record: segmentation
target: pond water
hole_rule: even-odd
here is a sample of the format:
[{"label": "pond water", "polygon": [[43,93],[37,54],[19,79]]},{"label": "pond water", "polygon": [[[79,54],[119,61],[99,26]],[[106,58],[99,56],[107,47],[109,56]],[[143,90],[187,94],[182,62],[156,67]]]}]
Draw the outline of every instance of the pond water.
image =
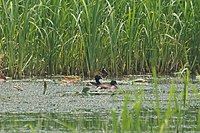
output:
[{"label": "pond water", "polygon": [[[128,83],[119,85],[120,90],[124,92],[129,92],[129,94],[115,93],[117,94],[91,95],[82,95],[80,93],[85,85],[84,82],[73,85],[66,85],[56,84],[55,82],[47,81],[47,91],[43,95],[44,85],[43,81],[8,81],[0,83],[1,92],[0,95],[0,132],[68,132],[114,132],[114,130],[121,132],[121,126],[123,123],[123,113],[127,106],[127,116],[132,117],[132,119],[127,118],[127,120],[137,120],[137,104],[142,98],[139,109],[140,109],[140,115],[139,119],[140,123],[139,127],[141,132],[157,132],[161,129],[158,125],[158,117],[156,109],[156,95],[153,83]],[[173,96],[176,96],[176,100],[173,99],[170,105],[171,110],[177,106],[174,101],[178,101],[178,108],[180,113],[175,112],[169,119],[166,119],[166,110],[168,109],[169,105],[170,90],[171,84],[161,83],[163,84],[158,84],[158,89],[159,111],[161,114],[161,123],[167,123],[166,125],[167,131],[172,132],[176,131],[181,132],[187,131],[194,132],[200,132],[200,106],[199,97],[200,87],[199,83],[193,84],[188,90],[186,105],[184,108],[183,93],[184,84],[180,83],[175,84],[175,91]],[[126,105],[124,102],[128,94],[129,99]],[[17,91],[16,86],[21,88],[23,91]],[[95,91],[95,89],[91,87],[91,91]],[[134,127],[128,129],[135,129]],[[117,123],[116,127],[113,126]]]}]

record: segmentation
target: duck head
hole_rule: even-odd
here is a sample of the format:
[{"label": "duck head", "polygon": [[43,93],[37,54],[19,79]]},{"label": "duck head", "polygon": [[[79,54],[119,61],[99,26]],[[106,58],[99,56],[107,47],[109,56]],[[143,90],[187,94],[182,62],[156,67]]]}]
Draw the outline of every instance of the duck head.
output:
[{"label": "duck head", "polygon": [[110,84],[111,84],[111,85],[110,89],[112,90],[113,93],[117,88],[118,90],[117,82],[114,80],[112,80]]}]

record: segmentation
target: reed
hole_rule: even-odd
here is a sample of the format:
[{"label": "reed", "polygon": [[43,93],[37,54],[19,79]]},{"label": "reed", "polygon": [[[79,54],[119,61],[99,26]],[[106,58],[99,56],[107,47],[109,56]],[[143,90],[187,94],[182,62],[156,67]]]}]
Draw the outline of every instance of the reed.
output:
[{"label": "reed", "polygon": [[[172,81],[171,87],[169,88],[169,92],[168,97],[166,100],[168,101],[166,107],[162,107],[162,102],[163,102],[159,96],[163,92],[159,92],[156,76],[155,72],[155,68],[153,68],[154,82],[154,90],[156,91],[152,91],[153,95],[156,97],[154,101],[149,101],[149,102],[153,103],[154,107],[150,108],[148,108],[154,112],[155,113],[151,113],[147,111],[144,111],[144,105],[146,101],[144,100],[143,99],[145,91],[141,91],[137,93],[134,93],[134,100],[131,99],[132,95],[125,95],[124,104],[122,110],[119,114],[117,119],[116,113],[114,110],[112,111],[113,125],[113,131],[115,132],[119,131],[120,132],[159,132],[161,133],[174,131],[177,132],[183,132],[187,130],[187,129],[182,127],[184,127],[183,125],[187,126],[188,122],[185,118],[187,115],[187,110],[189,113],[190,109],[190,105],[188,95],[188,87],[192,88],[193,92],[192,93],[199,101],[199,94],[195,87],[190,83],[188,79],[188,75],[186,75],[185,80],[184,87],[180,93],[176,91],[177,87],[176,89],[174,82]],[[196,120],[197,126],[191,130],[187,131],[198,131],[199,129],[199,113],[198,109],[195,109],[196,115]],[[151,116],[155,116],[154,120],[151,120]]]},{"label": "reed", "polygon": [[173,71],[177,71],[186,64],[190,65],[190,70],[199,71],[200,51],[199,40],[200,28],[199,20],[200,12],[199,10],[200,2],[194,0],[188,1],[172,0],[138,1],[114,0],[110,1],[106,0],[75,0],[71,1],[53,0],[39,0],[22,2],[18,0],[13,1],[9,0],[2,0],[0,4],[0,32],[0,53],[4,53],[6,57],[6,61],[7,75],[16,78],[20,78],[26,75],[43,75],[46,73],[50,75],[61,74],[92,75],[103,66],[107,68],[114,75],[141,73],[151,72],[151,67],[156,67],[159,73],[168,73]]}]

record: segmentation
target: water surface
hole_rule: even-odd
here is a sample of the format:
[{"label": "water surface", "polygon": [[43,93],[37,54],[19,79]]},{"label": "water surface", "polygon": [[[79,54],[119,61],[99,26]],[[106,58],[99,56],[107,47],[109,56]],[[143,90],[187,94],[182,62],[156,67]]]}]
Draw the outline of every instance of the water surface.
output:
[{"label": "water surface", "polygon": [[[79,94],[85,86],[83,82],[73,85],[67,85],[55,84],[55,82],[47,82],[47,90],[45,94],[43,94],[43,88],[44,90],[43,82],[33,81],[29,82],[21,81],[11,81],[0,83],[1,92],[0,95],[0,132],[67,132],[113,132],[113,123],[112,110],[116,113],[117,122],[120,125],[122,113],[124,108],[124,100],[126,94],[90,95],[83,95]],[[141,127],[142,131],[159,131],[158,127],[157,114],[155,109],[156,105],[156,95],[154,87],[152,83],[129,83],[119,85],[120,91],[129,92],[129,101],[127,105],[129,112],[133,110],[135,104],[140,97],[142,99],[140,117]],[[189,86],[186,107],[183,106],[183,92],[184,84],[178,82],[175,86],[175,92],[179,107],[181,111],[180,116],[175,115],[170,118],[168,129],[169,128],[171,132],[175,130],[196,132],[200,131],[199,124],[199,111],[200,105],[199,98],[200,84],[193,84],[197,93],[194,93],[194,89]],[[159,108],[163,117],[164,117],[168,106],[171,83],[158,84],[159,101]],[[17,91],[15,86],[20,86],[24,91]],[[175,102],[171,102],[170,108],[175,108]],[[91,91],[95,91],[95,88],[91,88]],[[136,116],[133,115],[133,121]]]}]

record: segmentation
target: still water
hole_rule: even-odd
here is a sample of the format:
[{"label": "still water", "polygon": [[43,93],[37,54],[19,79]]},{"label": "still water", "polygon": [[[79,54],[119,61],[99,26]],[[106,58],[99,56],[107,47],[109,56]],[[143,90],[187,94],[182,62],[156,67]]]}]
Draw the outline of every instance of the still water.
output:
[{"label": "still water", "polygon": [[[83,113],[77,114],[69,113],[65,114],[61,113],[41,113],[19,114],[12,114],[8,113],[0,114],[0,126],[1,132],[18,132],[22,133],[31,132],[113,132],[113,121],[112,114],[108,113],[93,113]],[[180,120],[177,116],[170,117],[169,125],[167,131],[170,132],[178,131],[182,132],[186,131],[195,132],[199,132],[198,114],[197,110],[185,111],[185,115],[181,114]],[[159,131],[158,125],[157,116],[155,112],[151,112],[141,111],[140,122],[141,130],[139,131],[146,132],[154,132]],[[118,113],[118,130],[120,133],[120,117]],[[181,125],[177,124],[179,120]]]},{"label": "still water", "polygon": [[[125,131],[130,132],[158,132],[162,130],[169,132],[200,132],[200,105],[199,98],[200,87],[199,83],[193,85],[188,88],[187,99],[184,107],[183,97],[184,93],[183,92],[184,84],[175,84],[175,89],[172,93],[170,90],[172,84],[158,84],[158,96],[157,98],[153,83],[131,84],[119,85],[119,88],[126,94],[118,93],[120,94],[96,95],[80,95],[76,93],[82,91],[84,84],[74,85],[62,85],[49,82],[46,95],[43,94],[43,82],[6,82],[0,84],[1,91],[0,96],[0,132],[38,132],[106,132],[121,132]],[[13,87],[17,85],[23,89],[23,91],[18,91]],[[126,92],[132,92],[127,94]]]}]

